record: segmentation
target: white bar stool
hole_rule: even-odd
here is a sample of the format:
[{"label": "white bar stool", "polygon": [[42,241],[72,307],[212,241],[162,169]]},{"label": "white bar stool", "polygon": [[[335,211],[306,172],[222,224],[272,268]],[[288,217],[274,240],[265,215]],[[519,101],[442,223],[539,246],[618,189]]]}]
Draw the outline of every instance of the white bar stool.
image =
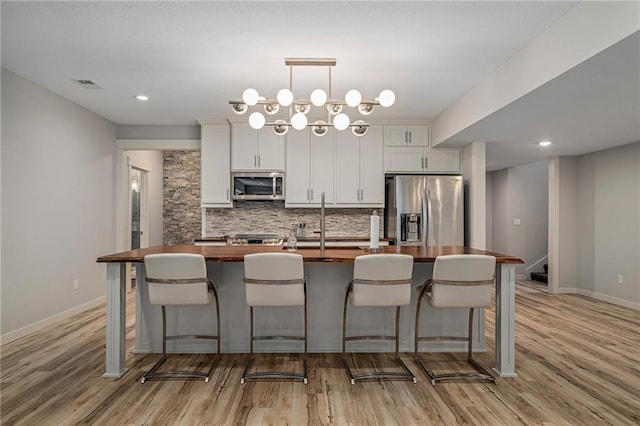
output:
[{"label": "white bar stool", "polygon": [[[428,376],[434,386],[436,382],[447,380],[470,379],[486,380],[495,383],[495,378],[484,368],[472,358],[473,344],[473,316],[475,308],[490,307],[496,260],[494,256],[466,254],[468,255],[456,255],[438,256],[435,261],[432,278],[426,281],[424,285],[418,288],[419,294],[416,311],[414,360]],[[418,344],[423,341],[468,341],[467,362],[475,368],[475,372],[466,372],[442,374],[436,374],[421,361],[418,354]],[[450,336],[420,336],[419,332],[421,305],[423,298],[434,308],[468,308],[468,333],[466,337]]]},{"label": "white bar stool", "polygon": [[[287,379],[300,380],[307,384],[307,318],[306,285],[304,274],[303,258],[300,254],[286,253],[258,253],[245,255],[244,260],[246,299],[250,309],[250,356],[241,379],[241,383],[251,380],[270,379]],[[287,372],[249,372],[254,360],[254,344],[255,340],[295,340],[304,342],[303,373]],[[278,336],[270,335],[254,336],[254,307],[283,307],[285,306],[302,306],[304,311],[303,326],[304,336]]]},{"label": "white bar stool", "polygon": [[[343,318],[342,359],[351,384],[355,384],[356,381],[381,379],[392,380],[411,380],[417,384],[417,379],[399,357],[399,324],[400,306],[410,305],[413,263],[413,257],[409,255],[395,254],[373,254],[359,256],[355,258],[353,278],[347,288],[344,301]],[[395,340],[395,361],[402,368],[403,372],[391,372],[379,371],[354,375],[347,359],[346,342],[356,340]],[[379,335],[369,335],[347,336],[347,309],[350,299],[353,306],[372,307],[396,307],[395,324],[395,335],[391,336]]]},{"label": "white bar stool", "polygon": [[[194,379],[203,378],[207,383],[219,357],[206,373],[198,371],[157,371],[167,358],[166,345],[166,340],[193,339],[211,339],[217,341],[217,353],[220,354],[220,315],[218,297],[215,287],[207,275],[206,263],[203,255],[170,253],[149,255],[144,257],[150,304],[162,306],[162,356],[156,363],[141,379],[141,384],[148,380],[173,379]],[[166,325],[166,306],[181,306],[209,304],[213,298],[215,300],[216,310],[216,335],[175,335],[167,336]]]}]

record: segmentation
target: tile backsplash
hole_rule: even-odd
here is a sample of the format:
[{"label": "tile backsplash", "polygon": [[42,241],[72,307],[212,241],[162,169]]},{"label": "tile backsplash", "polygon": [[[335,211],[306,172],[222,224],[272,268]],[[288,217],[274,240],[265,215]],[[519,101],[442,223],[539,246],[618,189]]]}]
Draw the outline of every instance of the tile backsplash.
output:
[{"label": "tile backsplash", "polygon": [[[206,215],[206,236],[213,237],[237,233],[274,233],[286,235],[295,224],[306,222],[307,236],[319,235],[320,225],[320,208],[284,208],[284,201],[236,201],[232,209],[224,209],[208,208]],[[368,237],[370,219],[373,209],[369,208],[326,208],[325,213],[325,221],[326,237]],[[378,208],[378,214],[382,215],[382,210]],[[382,236],[382,219],[380,232]]]}]

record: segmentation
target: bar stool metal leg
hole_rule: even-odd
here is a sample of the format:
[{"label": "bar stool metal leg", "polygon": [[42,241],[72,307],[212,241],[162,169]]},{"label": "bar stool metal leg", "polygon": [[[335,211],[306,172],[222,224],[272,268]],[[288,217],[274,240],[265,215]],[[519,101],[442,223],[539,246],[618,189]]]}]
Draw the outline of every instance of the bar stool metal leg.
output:
[{"label": "bar stool metal leg", "polygon": [[[451,337],[447,336],[437,337],[420,337],[419,333],[420,311],[422,299],[422,291],[417,303],[415,331],[415,340],[414,361],[429,378],[432,385],[440,381],[467,379],[477,379],[490,381],[495,384],[496,380],[488,371],[473,359],[473,320],[474,308],[469,308],[468,319],[468,333],[466,338]],[[418,351],[418,343],[421,341],[437,341],[440,340],[446,340],[450,341],[457,340],[462,340],[468,342],[467,355],[467,362],[478,371],[473,373],[456,373],[436,374],[420,359]]]},{"label": "bar stool metal leg", "polygon": [[210,339],[217,340],[217,354],[220,353],[219,341],[220,329],[218,303],[217,295],[214,290],[214,295],[216,300],[217,332],[217,336],[199,335],[183,335],[167,336],[166,327],[166,306],[161,305],[162,315],[162,353],[161,357],[148,372],[144,374],[140,380],[141,384],[149,380],[176,379],[204,379],[205,382],[208,382],[214,369],[219,362],[219,357],[216,357],[216,360],[211,366],[207,372],[193,371],[171,371],[157,372],[167,359],[166,346],[166,340],[193,339]]},{"label": "bar stool metal leg", "polygon": [[[351,283],[348,288],[345,297],[343,309],[343,328],[342,351],[342,361],[348,376],[351,384],[355,384],[356,381],[383,379],[390,380],[410,380],[417,384],[417,379],[402,360],[399,354],[399,323],[400,307],[396,306],[395,323],[395,336],[346,336],[347,324],[347,311],[350,292],[353,284]],[[402,368],[403,372],[383,372],[379,371],[371,373],[366,373],[354,375],[347,359],[346,346],[346,342],[355,340],[395,340],[395,347],[394,360],[398,366]]]},{"label": "bar stool metal leg", "polygon": [[[250,352],[249,357],[241,378],[241,384],[244,384],[246,381],[264,379],[286,379],[301,380],[304,384],[308,384],[307,371],[308,350],[307,341],[307,316],[306,293],[305,291],[304,321],[304,336],[254,336],[254,307],[250,305]],[[304,342],[303,365],[303,373],[287,372],[257,372],[251,373],[249,372],[254,362],[254,340],[300,340]]]}]

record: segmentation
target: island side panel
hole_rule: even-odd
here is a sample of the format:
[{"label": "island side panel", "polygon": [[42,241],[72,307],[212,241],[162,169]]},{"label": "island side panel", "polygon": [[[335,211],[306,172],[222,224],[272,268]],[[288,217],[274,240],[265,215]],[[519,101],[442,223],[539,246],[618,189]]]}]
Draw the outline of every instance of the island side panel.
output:
[{"label": "island side panel", "polygon": [[496,361],[495,371],[502,377],[516,377],[515,366],[515,264],[510,264],[504,263],[496,265],[496,298],[495,321],[495,347],[496,353],[495,357]]},{"label": "island side panel", "polygon": [[106,309],[107,313],[106,326],[106,370],[102,377],[113,378],[118,378],[124,376],[126,369],[125,361],[126,345],[125,335],[126,323],[126,298],[125,283],[126,263],[108,263],[107,268]]},{"label": "island side panel", "polygon": [[[336,353],[341,351],[342,328],[342,312],[346,287],[353,275],[353,263],[310,262],[305,264],[305,277],[307,281],[308,309],[308,345],[310,352]],[[208,272],[218,289],[221,311],[221,351],[225,353],[246,353],[249,349],[249,309],[246,303],[244,284],[242,280],[244,273],[243,262],[208,262]],[[136,352],[161,352],[161,318],[160,307],[149,305],[146,284],[140,279],[136,317]],[[302,332],[303,309],[296,307],[279,308],[255,308],[256,335],[267,333],[273,334],[296,335]],[[354,307],[349,305],[348,334],[393,334],[394,308],[378,308]],[[172,307],[167,309],[168,334],[176,331],[205,334],[215,323],[215,308],[213,304],[202,307]],[[421,330],[425,335],[465,335],[467,322],[466,309],[434,309],[423,303]],[[412,304],[401,307],[400,326],[400,351],[413,352],[414,324],[417,293],[416,288],[431,276],[433,263],[415,263],[413,273]],[[169,341],[167,347],[168,352],[215,352],[215,342],[201,341]],[[300,342],[279,341],[264,341],[256,343],[255,352],[280,352],[299,351],[303,348]],[[393,343],[374,341],[349,342],[348,351],[393,352]],[[467,347],[463,342],[425,342],[420,345],[421,352],[440,351],[465,352]],[[474,351],[484,351],[484,333],[477,333],[474,337]],[[482,309],[475,317],[475,330],[483,330],[484,313]]]}]

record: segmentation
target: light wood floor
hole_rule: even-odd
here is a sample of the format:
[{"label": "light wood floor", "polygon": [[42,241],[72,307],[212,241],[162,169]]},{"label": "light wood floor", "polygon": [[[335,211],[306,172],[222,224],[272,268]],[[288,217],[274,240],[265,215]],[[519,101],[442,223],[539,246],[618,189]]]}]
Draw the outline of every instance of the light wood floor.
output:
[{"label": "light wood floor", "polygon": [[[257,382],[241,385],[240,380],[246,356],[239,354],[223,354],[211,382],[175,381],[138,383],[141,372],[150,367],[157,357],[129,353],[126,360],[132,371],[120,380],[104,379],[105,307],[96,308],[1,348],[1,425],[132,424],[167,424],[302,425],[307,424],[402,425],[457,424],[636,425],[640,423],[640,312],[575,295],[549,295],[531,283],[521,283],[516,294],[516,359],[518,378],[498,379],[497,385],[478,383],[445,383],[432,386],[407,354],[404,358],[419,380],[418,384],[407,382],[372,382],[349,385],[338,354],[311,354],[309,384],[278,382]],[[128,349],[133,347],[133,297],[128,297]],[[180,361],[210,363],[214,355],[178,356]],[[493,350],[493,313],[487,312],[487,342]],[[293,363],[287,356],[266,356],[267,363]],[[491,351],[476,358],[485,365],[492,366]],[[384,357],[376,356],[377,366],[384,364]]]}]

